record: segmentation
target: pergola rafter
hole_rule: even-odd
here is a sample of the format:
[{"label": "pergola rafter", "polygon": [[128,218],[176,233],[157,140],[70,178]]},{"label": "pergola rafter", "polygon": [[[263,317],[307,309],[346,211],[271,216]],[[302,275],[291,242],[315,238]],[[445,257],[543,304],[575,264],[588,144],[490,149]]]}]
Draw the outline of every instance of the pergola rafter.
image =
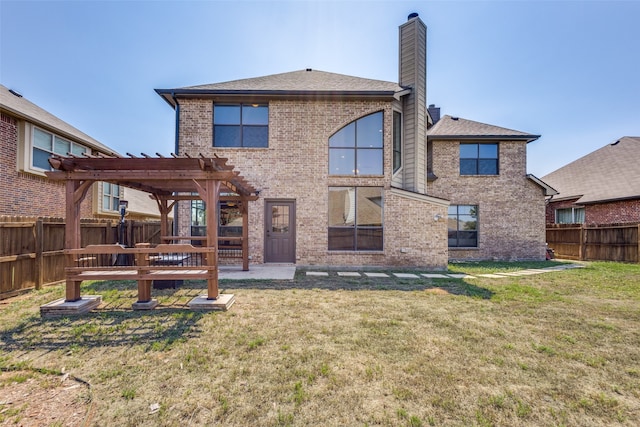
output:
[{"label": "pergola rafter", "polygon": [[[207,228],[206,247],[211,249],[211,256],[207,257],[207,265],[214,268],[215,274],[208,281],[208,299],[215,299],[218,295],[218,277],[217,273],[218,257],[218,221],[215,208],[219,202],[221,193],[234,193],[238,196],[223,196],[223,200],[234,200],[239,204],[243,217],[243,232],[242,241],[243,269],[248,271],[248,202],[258,198],[258,192],[233,166],[228,164],[226,158],[201,156],[193,157],[189,155],[165,157],[156,153],[156,158],[143,153],[141,158],[127,153],[128,157],[118,156],[108,156],[103,154],[78,156],[74,155],[65,156],[53,155],[49,161],[54,170],[45,174],[52,180],[66,181],[66,225],[65,250],[80,249],[80,204],[85,197],[90,186],[97,181],[107,182],[149,193],[157,202],[161,217],[161,235],[170,237],[168,226],[168,216],[177,201],[202,199],[208,208],[206,212]],[[74,301],[80,299],[80,282],[67,279],[66,301]]]}]

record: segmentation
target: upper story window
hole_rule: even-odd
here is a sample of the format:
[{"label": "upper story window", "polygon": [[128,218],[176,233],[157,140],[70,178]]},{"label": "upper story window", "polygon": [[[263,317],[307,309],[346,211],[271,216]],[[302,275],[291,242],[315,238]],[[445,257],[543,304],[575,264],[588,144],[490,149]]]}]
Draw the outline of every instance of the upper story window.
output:
[{"label": "upper story window", "polygon": [[329,138],[329,175],[383,175],[383,112],[377,112],[358,119],[344,127]]},{"label": "upper story window", "polygon": [[120,185],[104,182],[102,184],[103,191],[102,200],[102,211],[113,211],[117,212],[119,210],[120,194]]},{"label": "upper story window", "polygon": [[448,211],[448,247],[478,247],[478,205],[450,205]]},{"label": "upper story window", "polygon": [[571,208],[556,209],[555,213],[556,219],[556,224],[574,224],[585,223],[585,207],[573,207]]},{"label": "upper story window", "polygon": [[401,113],[393,111],[393,173],[397,172],[402,166],[402,118]]},{"label": "upper story window", "polygon": [[460,175],[498,175],[498,143],[460,143]]},{"label": "upper story window", "polygon": [[263,148],[268,147],[268,133],[269,113],[267,105],[253,104],[216,104],[214,107],[214,126],[213,147],[240,147]]},{"label": "upper story window", "polygon": [[32,157],[31,167],[47,171],[52,170],[48,160],[53,153],[65,156],[69,153],[79,155],[89,151],[87,147],[62,138],[56,135],[35,127],[33,128]]}]

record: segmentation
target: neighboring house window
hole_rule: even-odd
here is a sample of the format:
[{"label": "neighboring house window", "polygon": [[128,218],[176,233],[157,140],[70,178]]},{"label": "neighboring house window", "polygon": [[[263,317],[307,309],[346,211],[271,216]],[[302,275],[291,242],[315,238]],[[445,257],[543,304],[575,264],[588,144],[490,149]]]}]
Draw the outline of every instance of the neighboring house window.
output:
[{"label": "neighboring house window", "polygon": [[120,185],[104,182],[102,186],[103,186],[103,194],[102,211],[113,211],[118,212],[119,208],[120,196]]},{"label": "neighboring house window", "polygon": [[498,175],[498,143],[460,143],[460,175]]},{"label": "neighboring house window", "polygon": [[400,113],[394,111],[393,116],[393,171],[394,173],[398,171],[402,165],[402,142],[401,138],[402,134],[401,130],[402,128],[402,118]]},{"label": "neighboring house window", "polygon": [[213,147],[244,147],[259,148],[268,147],[268,131],[269,111],[267,105],[250,104],[220,105],[216,104],[214,107],[214,128]]},{"label": "neighboring house window", "polygon": [[585,223],[585,207],[574,207],[571,208],[556,209],[556,223],[561,224],[570,224]]},{"label": "neighboring house window", "polygon": [[329,175],[383,175],[383,112],[378,112],[361,118],[347,125],[329,138]]},{"label": "neighboring house window", "polygon": [[448,247],[478,247],[478,205],[451,205],[448,210]]},{"label": "neighboring house window", "polygon": [[76,155],[81,155],[86,152],[88,152],[88,148],[82,145],[69,141],[49,132],[33,127],[32,162],[32,167],[48,171],[52,169],[48,161],[49,158],[53,153],[65,156],[69,153]]},{"label": "neighboring house window", "polygon": [[328,250],[357,251],[383,251],[383,208],[382,187],[329,187],[329,211]]}]

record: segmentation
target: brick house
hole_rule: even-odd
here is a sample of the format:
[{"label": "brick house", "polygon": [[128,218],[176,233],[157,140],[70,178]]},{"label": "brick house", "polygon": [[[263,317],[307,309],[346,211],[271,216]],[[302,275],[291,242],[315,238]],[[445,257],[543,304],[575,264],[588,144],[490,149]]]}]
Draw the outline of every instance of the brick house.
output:
[{"label": "brick house", "polygon": [[540,136],[446,115],[438,120],[437,110],[433,117],[438,121],[427,132],[429,156],[427,178],[427,192],[431,195],[448,199],[451,203],[448,211],[449,235],[449,260],[487,259],[537,259],[545,254],[544,228],[545,197],[555,193],[554,189],[532,175],[526,173],[526,145]]},{"label": "brick house", "polygon": [[591,153],[552,172],[544,177],[544,181],[560,192],[549,200],[546,210],[546,220],[547,224],[580,223],[595,225],[634,223],[640,223],[640,137],[625,136]]},{"label": "brick house", "polygon": [[[80,155],[101,153],[110,154],[115,153],[111,149],[50,113],[29,101],[18,93],[0,84],[0,215],[65,217],[65,201],[64,183],[51,181],[45,176],[45,172],[51,170],[48,160],[51,153]],[[106,183],[99,183],[94,186],[81,206],[81,218],[115,218],[119,216],[118,205],[120,199],[129,200],[128,219],[146,219],[159,217],[157,206],[147,195],[138,191]]]},{"label": "brick house", "polygon": [[[434,120],[427,109],[426,64],[426,26],[415,13],[399,29],[399,83],[380,81],[308,69],[269,76],[180,88],[155,90],[176,110],[176,145],[180,154],[227,157],[260,192],[260,198],[249,205],[249,246],[253,262],[295,262],[308,265],[388,265],[445,268],[450,257],[452,240],[458,239],[454,259],[545,259],[544,184],[526,177],[526,143],[538,137],[510,130],[495,135],[495,127],[485,125],[473,139],[438,131],[451,119],[446,117],[428,131]],[[500,171],[470,177],[458,171],[458,145],[472,142],[483,151],[485,143],[500,153],[494,160]],[[202,204],[180,202],[177,221],[182,236],[202,224]],[[219,207],[220,235],[233,231],[234,207],[221,203]],[[471,226],[476,238],[462,238]],[[447,230],[455,214],[455,231]],[[437,180],[428,179],[428,172],[438,174]]]}]

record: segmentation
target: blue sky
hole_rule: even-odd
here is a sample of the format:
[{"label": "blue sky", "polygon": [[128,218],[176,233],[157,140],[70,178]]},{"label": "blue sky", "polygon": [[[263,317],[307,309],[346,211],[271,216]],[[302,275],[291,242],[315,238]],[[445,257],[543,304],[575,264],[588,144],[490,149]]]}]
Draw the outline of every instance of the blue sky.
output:
[{"label": "blue sky", "polygon": [[174,150],[174,112],[153,90],[235,80],[309,68],[367,78],[397,81],[398,28],[411,12],[418,12],[428,28],[427,56],[428,103],[440,106],[443,113],[543,136],[528,146],[528,171],[540,177],[623,136],[640,136],[640,1],[297,1],[16,1],[0,0],[0,82],[33,102],[119,152],[168,154]]}]

